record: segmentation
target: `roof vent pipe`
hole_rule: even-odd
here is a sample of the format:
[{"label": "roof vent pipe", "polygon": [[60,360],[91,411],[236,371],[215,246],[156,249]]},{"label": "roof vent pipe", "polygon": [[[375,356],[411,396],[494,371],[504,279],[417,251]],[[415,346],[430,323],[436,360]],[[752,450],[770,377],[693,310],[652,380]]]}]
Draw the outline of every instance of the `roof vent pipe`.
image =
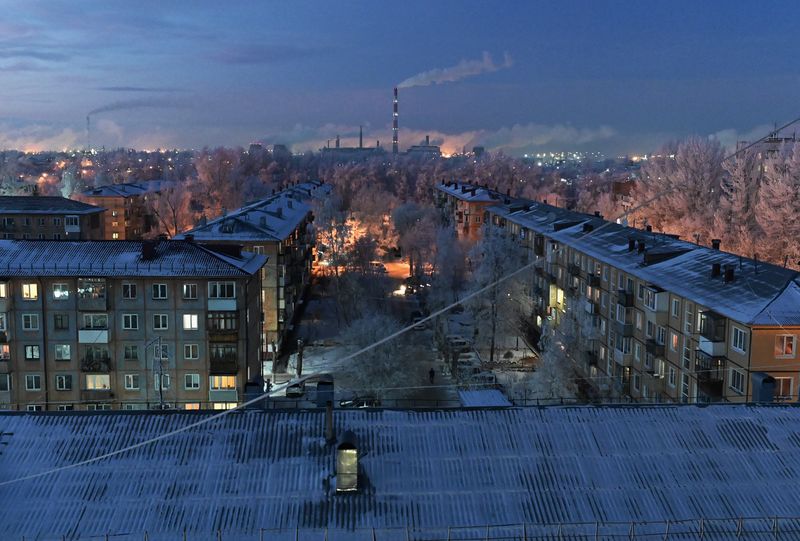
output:
[{"label": "roof vent pipe", "polygon": [[641,240],[639,240],[638,243],[638,253],[644,253],[645,251],[645,241]]},{"label": "roof vent pipe", "polygon": [[720,250],[721,239],[711,239],[712,247],[712,249],[716,250]]},{"label": "roof vent pipe", "polygon": [[712,267],[711,276],[712,278],[720,276],[721,272],[721,264],[719,263],[712,263]]},{"label": "roof vent pipe", "polygon": [[628,251],[631,252],[635,249],[636,245],[636,242],[634,238],[629,238],[628,241]]},{"label": "roof vent pipe", "polygon": [[648,232],[652,232],[652,225],[646,225],[646,231]]}]

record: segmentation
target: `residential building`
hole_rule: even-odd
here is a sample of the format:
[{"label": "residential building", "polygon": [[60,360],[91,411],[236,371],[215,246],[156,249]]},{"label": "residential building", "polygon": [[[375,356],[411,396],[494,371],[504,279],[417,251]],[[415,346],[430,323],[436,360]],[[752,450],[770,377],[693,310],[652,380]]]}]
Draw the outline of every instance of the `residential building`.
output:
[{"label": "residential building", "polygon": [[436,205],[442,212],[446,220],[454,226],[458,237],[465,240],[474,242],[478,240],[484,223],[484,217],[487,207],[503,202],[505,197],[495,191],[487,188],[454,181],[449,181],[436,185]]},{"label": "residential building", "polygon": [[163,189],[172,185],[173,181],[157,180],[130,183],[112,184],[93,188],[85,191],[81,194],[81,198],[101,206],[107,209],[104,220],[104,231],[106,240],[140,240],[151,234],[157,227],[157,219],[153,213],[149,201]]},{"label": "residential building", "polygon": [[[212,412],[136,414],[131,412],[2,414],[0,465],[0,538],[5,539],[251,540],[366,541],[471,539],[586,540],[793,540],[797,538],[797,486],[800,481],[800,456],[797,445],[800,417],[795,406],[626,406],[434,409],[421,411],[369,409],[293,411],[240,411],[212,419]],[[94,457],[104,457],[70,469],[71,465]]]},{"label": "residential building", "polygon": [[297,307],[302,303],[305,291],[310,282],[315,236],[312,225],[313,217],[311,205],[303,201],[328,193],[328,187],[320,183],[306,183],[306,185],[293,186],[282,192],[252,203],[212,220],[199,223],[196,227],[175,238],[190,238],[199,243],[217,246],[222,245],[232,245],[241,246],[246,250],[267,255],[268,261],[261,273],[261,300],[263,312],[262,351],[266,354],[276,354],[281,351],[287,333],[291,330]]},{"label": "residential building", "polygon": [[0,282],[0,408],[39,410],[86,409],[140,409],[167,406],[190,409],[228,407],[242,401],[246,382],[261,371],[258,345],[260,301],[258,273],[266,261],[265,256],[240,251],[235,247],[217,251],[185,241],[94,241],[72,242],[32,241],[0,241],[0,267],[4,268]]},{"label": "residential building", "polygon": [[29,196],[0,196],[0,231],[3,239],[73,240],[101,240],[104,235],[104,208],[61,197],[31,195]]},{"label": "residential building", "polygon": [[601,390],[645,400],[694,402],[763,400],[762,384],[774,385],[774,398],[781,401],[797,401],[800,382],[800,359],[797,354],[797,337],[800,332],[800,280],[797,272],[721,251],[717,240],[711,248],[680,240],[676,236],[636,229],[605,221],[601,217],[574,212],[530,200],[525,206],[518,202],[487,207],[485,221],[510,233],[527,253],[532,270],[526,275],[531,339],[536,344],[547,320],[556,334],[564,320],[576,322],[578,339],[572,342],[572,359],[586,380]]}]

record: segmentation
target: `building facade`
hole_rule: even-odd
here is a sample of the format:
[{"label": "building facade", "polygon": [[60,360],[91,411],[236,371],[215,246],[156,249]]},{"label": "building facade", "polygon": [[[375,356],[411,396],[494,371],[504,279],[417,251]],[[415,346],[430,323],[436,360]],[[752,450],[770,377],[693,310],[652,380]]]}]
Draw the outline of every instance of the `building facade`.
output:
[{"label": "building facade", "polygon": [[211,245],[238,245],[249,251],[267,255],[268,261],[261,272],[261,300],[263,312],[262,351],[271,360],[282,350],[287,333],[291,330],[297,309],[303,301],[305,291],[310,282],[315,235],[312,225],[313,215],[309,201],[313,198],[322,197],[329,192],[329,187],[320,183],[303,183],[199,225],[176,238],[191,238],[196,242]]},{"label": "building facade", "polygon": [[0,230],[3,239],[32,240],[100,240],[104,238],[104,208],[61,197],[32,195],[28,196],[0,196]]},{"label": "building facade", "polygon": [[497,192],[483,187],[457,182],[446,182],[436,185],[436,205],[441,211],[443,216],[447,222],[453,224],[458,238],[472,242],[476,242],[480,237],[484,221],[485,212],[488,207],[504,202],[504,198]]},{"label": "building facade", "polygon": [[258,344],[260,303],[258,274],[266,260],[265,256],[231,251],[220,253],[185,241],[53,242],[0,241],[0,264],[5,269],[0,284],[0,404],[4,409],[43,410],[148,409],[166,407],[193,409],[230,407],[242,401],[246,382],[261,371]]},{"label": "building facade", "polygon": [[155,180],[132,183],[112,184],[84,191],[80,197],[85,200],[108,209],[104,217],[104,226],[105,240],[140,240],[150,235],[157,227],[157,219],[152,210],[151,199],[171,181]]},{"label": "building facade", "polygon": [[798,401],[800,361],[797,355],[797,337],[800,332],[800,280],[797,272],[721,251],[717,240],[711,248],[683,241],[674,236],[609,223],[596,215],[587,215],[531,201],[522,208],[518,202],[487,207],[483,221],[508,232],[525,252],[532,271],[525,275],[532,338],[549,333],[572,344],[570,357],[581,376],[598,391],[649,401],[702,402],[745,402],[764,399],[765,391],[778,401]]}]

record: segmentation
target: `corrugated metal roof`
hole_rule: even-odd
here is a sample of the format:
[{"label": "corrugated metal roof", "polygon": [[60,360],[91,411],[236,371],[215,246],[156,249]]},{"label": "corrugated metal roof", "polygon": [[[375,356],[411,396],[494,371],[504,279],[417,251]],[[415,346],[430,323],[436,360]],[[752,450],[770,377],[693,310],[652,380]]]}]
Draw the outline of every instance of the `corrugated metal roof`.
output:
[{"label": "corrugated metal roof", "polygon": [[239,258],[213,251],[207,248],[187,241],[161,240],[155,244],[155,257],[146,260],[142,258],[143,241],[40,241],[0,240],[0,276],[8,277],[25,276],[71,276],[94,277],[131,276],[194,276],[227,277],[253,275],[266,263],[266,256],[243,252]]},{"label": "corrugated metal roof", "polygon": [[495,202],[503,198],[498,192],[481,187],[465,183],[456,182],[450,185],[444,184],[436,184],[436,189],[464,201],[477,202]]},{"label": "corrugated metal roof", "polygon": [[74,200],[56,196],[0,196],[0,214],[73,214],[78,215],[99,213],[105,210],[104,208]]},{"label": "corrugated metal roof", "polygon": [[129,183],[112,184],[96,187],[82,192],[85,197],[121,197],[125,198],[149,193],[158,192],[162,189],[172,187],[176,181],[163,180],[159,179],[157,180],[144,181]]},{"label": "corrugated metal roof", "polygon": [[496,389],[481,389],[479,390],[459,390],[458,393],[461,405],[465,407],[509,407],[513,405],[502,392]]},{"label": "corrugated metal roof", "polygon": [[[176,539],[185,527],[190,533],[223,531],[230,540],[263,528],[441,528],[465,526],[683,520],[701,517],[800,516],[796,487],[800,481],[800,409],[789,407],[720,406],[502,408],[424,411],[340,410],[335,413],[336,432],[353,431],[359,440],[360,468],[359,492],[345,495],[335,494],[334,451],[324,443],[324,411],[238,412],[165,440],[98,462],[0,488],[0,538],[5,539],[115,534],[149,531],[151,538]],[[134,444],[211,415],[204,412],[178,412],[161,415],[114,412],[106,414],[8,414],[1,416],[0,482],[62,466]]]}]

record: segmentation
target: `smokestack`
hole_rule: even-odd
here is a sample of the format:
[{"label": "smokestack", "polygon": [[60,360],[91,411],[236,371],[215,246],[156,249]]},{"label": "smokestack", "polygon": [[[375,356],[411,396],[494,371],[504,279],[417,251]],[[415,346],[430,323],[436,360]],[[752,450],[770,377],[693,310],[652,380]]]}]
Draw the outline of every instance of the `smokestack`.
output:
[{"label": "smokestack", "polygon": [[340,148],[340,140],[339,135],[337,135],[335,141],[335,148]]},{"label": "smokestack", "polygon": [[91,151],[90,134],[90,117],[88,114],[86,117],[86,127],[87,147],[87,151]]},{"label": "smokestack", "polygon": [[359,128],[359,149],[363,148],[363,128],[361,125]]},{"label": "smokestack", "polygon": [[426,135],[425,140],[425,145],[428,146],[429,146],[430,142],[429,141],[429,135]]},{"label": "smokestack", "polygon": [[392,150],[393,154],[398,154],[398,90],[395,86],[393,96],[393,116],[392,139]]}]

